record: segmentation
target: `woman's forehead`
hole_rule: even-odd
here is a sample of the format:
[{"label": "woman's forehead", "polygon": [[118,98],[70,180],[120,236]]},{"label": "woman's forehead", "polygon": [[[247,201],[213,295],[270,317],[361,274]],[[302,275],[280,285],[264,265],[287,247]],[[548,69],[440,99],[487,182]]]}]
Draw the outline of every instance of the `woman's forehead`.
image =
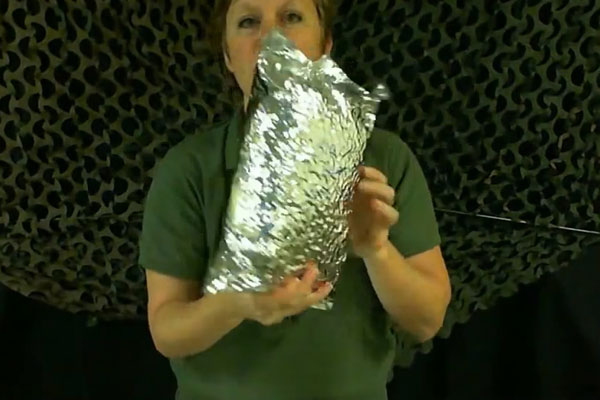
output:
[{"label": "woman's forehead", "polygon": [[255,10],[259,10],[265,8],[275,8],[291,6],[298,7],[305,7],[310,6],[314,4],[314,0],[232,0],[230,7],[230,9],[242,10],[246,9]]}]

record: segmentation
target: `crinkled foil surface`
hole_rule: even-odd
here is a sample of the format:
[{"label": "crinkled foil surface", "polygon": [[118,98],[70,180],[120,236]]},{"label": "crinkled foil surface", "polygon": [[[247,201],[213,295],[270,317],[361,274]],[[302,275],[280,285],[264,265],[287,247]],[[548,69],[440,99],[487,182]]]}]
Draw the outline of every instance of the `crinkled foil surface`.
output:
[{"label": "crinkled foil surface", "polygon": [[[311,61],[277,30],[264,37],[258,60],[252,98],[248,108],[248,118],[237,171],[234,177],[220,248],[208,271],[204,290],[209,293],[224,291],[267,291],[287,276],[299,273],[310,259],[318,263],[320,274],[319,280],[335,283],[340,273],[340,268],[347,256],[348,203],[352,196],[364,150],[375,121],[377,107],[382,95],[368,92],[352,82],[333,60],[326,56],[315,62]],[[331,297],[314,308],[327,309],[332,306]]]}]

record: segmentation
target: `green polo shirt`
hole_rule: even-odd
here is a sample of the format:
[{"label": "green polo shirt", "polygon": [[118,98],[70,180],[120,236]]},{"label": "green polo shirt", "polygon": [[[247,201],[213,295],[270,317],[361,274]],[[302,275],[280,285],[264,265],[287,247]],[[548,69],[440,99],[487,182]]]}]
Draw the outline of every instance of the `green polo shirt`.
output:
[{"label": "green polo shirt", "polygon": [[[350,257],[343,267],[336,287],[334,308],[329,311],[311,309],[278,325],[266,327],[252,321],[245,321],[208,350],[188,357],[169,360],[178,381],[177,399],[184,400],[381,400],[386,399],[386,383],[394,360],[396,340],[390,319],[377,297],[361,259]],[[232,120],[190,136],[171,149],[159,165],[146,201],[140,248],[140,263],[142,267],[175,277],[201,282],[219,245],[224,215],[243,137],[243,116],[239,112]],[[396,135],[376,129],[369,140],[365,155],[365,163],[384,172],[397,193],[395,206],[400,214],[399,223],[391,229],[390,239],[405,257],[431,249],[440,243],[431,197],[422,171],[413,153]]]}]

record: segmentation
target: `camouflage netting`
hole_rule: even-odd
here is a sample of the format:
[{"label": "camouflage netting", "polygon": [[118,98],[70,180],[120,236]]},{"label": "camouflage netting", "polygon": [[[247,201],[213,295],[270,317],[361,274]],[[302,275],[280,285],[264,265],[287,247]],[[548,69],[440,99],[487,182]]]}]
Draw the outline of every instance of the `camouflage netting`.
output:
[{"label": "camouflage netting", "polygon": [[[453,300],[442,335],[447,335],[455,322],[465,322],[472,313],[516,292],[520,286],[569,264],[587,246],[600,242],[598,235],[556,230],[553,224],[600,232],[600,91],[600,7],[594,0],[516,1],[386,1],[343,1],[335,28],[334,57],[358,84],[369,85],[384,80],[394,94],[381,110],[378,125],[398,133],[419,156],[432,190],[454,289]],[[154,2],[115,0],[66,1],[2,0],[0,8],[0,282],[21,293],[63,309],[104,318],[144,317],[145,299],[144,276],[136,262],[143,203],[156,164],[174,144],[201,127],[232,115],[231,91],[209,50],[205,32],[211,1],[178,0]],[[492,221],[448,211],[499,216],[528,224]],[[400,361],[409,363],[417,347],[404,341]]]}]

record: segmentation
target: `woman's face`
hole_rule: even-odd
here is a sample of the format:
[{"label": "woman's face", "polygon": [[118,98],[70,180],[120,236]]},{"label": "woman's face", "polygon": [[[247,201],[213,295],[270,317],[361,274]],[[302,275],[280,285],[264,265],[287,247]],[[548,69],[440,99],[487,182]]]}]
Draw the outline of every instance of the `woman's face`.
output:
[{"label": "woman's face", "polygon": [[226,15],[225,44],[224,54],[227,67],[234,75],[243,93],[246,104],[250,96],[257,60],[262,38],[274,28],[279,28],[309,59],[316,61],[324,54],[329,54],[332,46],[332,41],[330,37],[324,38],[322,29],[314,0],[233,0]]}]

